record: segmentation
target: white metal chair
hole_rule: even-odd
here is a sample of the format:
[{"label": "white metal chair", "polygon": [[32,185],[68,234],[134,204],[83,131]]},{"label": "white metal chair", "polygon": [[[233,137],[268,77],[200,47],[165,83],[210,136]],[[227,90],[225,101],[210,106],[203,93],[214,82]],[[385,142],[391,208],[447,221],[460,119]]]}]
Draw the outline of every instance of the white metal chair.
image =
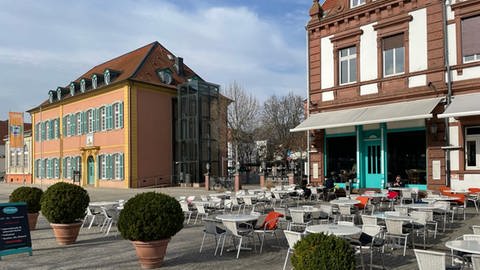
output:
[{"label": "white metal chair", "polygon": [[[260,243],[260,253],[262,253],[263,249],[264,239],[265,241],[265,236],[268,234],[275,236],[278,245],[280,246],[280,244],[276,233],[277,229],[278,226],[277,226],[279,218],[278,217],[266,221],[263,226],[263,227],[255,229],[254,232],[259,237]],[[260,240],[260,235],[262,236]]]},{"label": "white metal chair", "polygon": [[480,255],[472,255],[471,258],[472,266],[473,270],[480,270]]},{"label": "white metal chair", "polygon": [[478,204],[480,201],[480,192],[475,192],[477,193],[470,194],[468,197],[468,201],[469,201],[473,202],[477,213],[479,212],[478,208]]},{"label": "white metal chair", "polygon": [[401,191],[401,194],[400,203],[403,205],[405,201],[408,201],[412,203],[414,202],[414,200],[412,196],[412,190],[405,189]]},{"label": "white metal chair", "polygon": [[[215,236],[214,237],[216,246],[214,254],[215,257],[218,249],[222,239],[222,237],[225,237],[226,233],[226,231],[218,226],[219,223],[214,220],[206,219],[204,219],[205,227],[203,231],[204,233],[199,253],[200,252],[201,254],[204,243],[207,234]],[[220,255],[222,255],[223,250],[222,250]]]},{"label": "white metal chair", "polygon": [[[465,263],[463,258],[455,255],[447,255],[447,253],[428,250],[424,250],[414,249],[414,251],[418,264],[419,270],[423,270],[458,269],[463,269]],[[461,261],[462,265],[457,268],[450,268],[452,267],[447,268],[447,263],[446,256],[451,256]],[[450,261],[454,261],[453,259]]]},{"label": "white metal chair", "polygon": [[[419,234],[423,235],[423,246],[425,249],[426,245],[426,241],[427,231],[428,233],[427,227],[428,213],[423,211],[411,211],[410,216],[414,219],[412,223],[409,224],[411,229],[413,233],[412,238],[412,242],[414,243],[415,235],[419,236]],[[416,246],[413,244],[414,248]]]},{"label": "white metal chair", "polygon": [[284,263],[283,270],[285,270],[288,260],[290,254],[293,253],[295,244],[299,241],[300,241],[303,235],[302,233],[286,230],[284,230],[284,233],[288,243],[288,248]]},{"label": "white metal chair", "polygon": [[338,205],[339,209],[338,220],[342,220],[345,218],[351,219],[352,222],[354,222],[355,216],[356,215],[352,213],[352,210],[350,205]]},{"label": "white metal chair", "polygon": [[358,240],[354,239],[349,239],[352,245],[356,246],[359,250],[361,255],[362,267],[364,266],[363,258],[363,254],[362,250],[366,248],[370,248],[370,270],[373,266],[373,253],[374,249],[378,249],[381,256],[383,269],[385,269],[383,254],[383,250],[385,242],[383,234],[383,227],[378,225],[362,225],[362,233]]},{"label": "white metal chair", "polygon": [[199,204],[195,205],[197,209],[197,213],[195,218],[194,225],[195,225],[199,216],[204,216],[202,217],[207,218],[209,214],[207,213],[203,204]]},{"label": "white metal chair", "polygon": [[378,223],[377,218],[376,216],[366,215],[361,215],[363,225],[377,225]]},{"label": "white metal chair", "polygon": [[[247,226],[243,228],[241,228],[237,226],[237,222],[228,220],[222,220],[222,222],[225,228],[226,228],[227,234],[226,236],[231,236],[235,247],[235,239],[239,239],[239,243],[237,247],[237,254],[236,258],[238,259],[242,245],[243,239],[244,237],[249,238],[251,238],[254,243],[253,232],[253,228],[251,224],[245,223]],[[223,253],[224,244],[225,240],[226,237],[224,237],[221,254]],[[255,242],[254,245],[255,247]]]},{"label": "white metal chair", "polygon": [[187,216],[188,218],[186,224],[189,224],[191,217],[191,216],[193,213],[194,212],[190,210],[187,202],[183,201],[181,201],[180,204],[182,210],[186,218]]},{"label": "white metal chair", "polygon": [[100,218],[104,215],[101,214],[101,211],[97,211],[94,207],[88,206],[86,210],[86,214],[83,220],[83,222],[81,226],[82,229],[86,223],[88,219],[90,219],[90,223],[88,227],[88,229],[90,229],[96,218]]},{"label": "white metal chair", "polygon": [[111,223],[113,222],[113,218],[109,214],[107,211],[107,208],[102,206],[101,208],[100,206],[101,212],[101,214],[103,218],[103,222],[101,226],[100,231],[103,231],[105,228],[106,235],[107,233],[107,228],[108,230],[110,226],[111,228]]},{"label": "white metal chair", "polygon": [[395,240],[396,239],[400,240],[404,240],[403,256],[405,256],[406,252],[407,245],[408,239],[409,234],[403,232],[403,223],[405,223],[401,220],[393,219],[386,218],[388,219],[385,219],[386,227],[387,230],[385,236],[386,239],[391,239]]},{"label": "white metal chair", "polygon": [[305,218],[305,214],[303,210],[295,210],[291,209],[290,211],[290,215],[292,219],[288,226],[288,230],[292,230],[292,228],[299,227],[303,228],[301,231],[303,232],[306,228],[306,226],[312,222],[310,221],[306,221]]},{"label": "white metal chair", "polygon": [[474,234],[480,234],[480,225],[473,225],[472,228]]}]

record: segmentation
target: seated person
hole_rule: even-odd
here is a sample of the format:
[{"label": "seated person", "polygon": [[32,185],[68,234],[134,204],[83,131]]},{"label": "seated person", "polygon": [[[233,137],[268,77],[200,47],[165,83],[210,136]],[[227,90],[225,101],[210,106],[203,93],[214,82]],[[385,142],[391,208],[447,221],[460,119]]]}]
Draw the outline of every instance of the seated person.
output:
[{"label": "seated person", "polygon": [[334,179],[333,174],[334,174],[332,171],[332,176],[326,179],[325,184],[325,189],[330,189],[334,188]]},{"label": "seated person", "polygon": [[400,175],[397,175],[392,185],[394,187],[403,187],[403,181],[402,183]]}]

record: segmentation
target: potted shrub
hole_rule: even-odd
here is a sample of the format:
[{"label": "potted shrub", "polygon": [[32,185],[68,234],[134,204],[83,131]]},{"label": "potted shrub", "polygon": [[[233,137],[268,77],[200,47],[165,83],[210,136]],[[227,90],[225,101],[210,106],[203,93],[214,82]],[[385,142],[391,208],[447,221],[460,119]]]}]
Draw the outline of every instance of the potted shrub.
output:
[{"label": "potted shrub", "polygon": [[9,200],[11,202],[25,202],[27,205],[27,210],[29,226],[30,230],[34,230],[36,226],[40,209],[41,209],[40,203],[43,192],[40,188],[33,187],[29,187],[23,186],[25,187],[20,187],[14,190],[11,194]]},{"label": "potted shrub", "polygon": [[76,240],[82,223],[81,220],[85,215],[86,210],[90,201],[87,191],[78,185],[62,182],[58,182],[47,189],[44,193],[41,200],[41,209],[42,213],[50,223],[55,235],[57,242],[61,245],[68,245],[74,243]]},{"label": "potted shrub", "polygon": [[166,251],[168,243],[172,237],[183,228],[184,216],[183,212],[179,203],[175,198],[161,193],[148,192],[139,194],[128,200],[125,204],[123,209],[120,213],[118,223],[118,228],[123,238],[131,240],[136,249],[136,253],[142,267],[146,269],[151,269],[160,267],[163,261]]},{"label": "potted shrub", "polygon": [[294,269],[299,270],[342,270],[355,269],[355,258],[354,251],[350,244],[347,240],[331,235],[314,233],[306,236],[295,245],[293,254],[291,260]]}]

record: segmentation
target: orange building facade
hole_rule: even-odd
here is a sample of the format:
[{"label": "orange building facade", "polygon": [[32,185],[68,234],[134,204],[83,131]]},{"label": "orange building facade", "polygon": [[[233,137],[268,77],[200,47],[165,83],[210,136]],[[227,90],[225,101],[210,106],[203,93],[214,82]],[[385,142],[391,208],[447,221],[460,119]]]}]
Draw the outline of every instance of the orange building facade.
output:
[{"label": "orange building facade", "polygon": [[60,181],[72,181],[84,186],[115,188],[134,188],[150,186],[167,186],[173,184],[174,142],[174,101],[177,95],[177,85],[201,78],[183,63],[183,59],[176,57],[157,42],[148,45],[96,66],[65,87],[60,87],[49,92],[49,99],[36,108],[30,110],[33,126],[33,182],[50,184]]}]

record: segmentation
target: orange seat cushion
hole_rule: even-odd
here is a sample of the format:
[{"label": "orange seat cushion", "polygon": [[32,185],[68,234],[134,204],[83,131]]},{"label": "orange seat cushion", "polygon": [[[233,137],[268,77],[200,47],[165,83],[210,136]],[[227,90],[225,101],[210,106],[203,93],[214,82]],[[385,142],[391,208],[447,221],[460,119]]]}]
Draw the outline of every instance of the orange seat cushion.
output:
[{"label": "orange seat cushion", "polygon": [[[279,217],[283,217],[284,215],[281,213],[273,211],[270,211],[265,218],[264,222],[261,227],[263,228],[265,225],[266,223],[267,225],[266,229],[271,230],[275,229],[277,226],[277,222]],[[270,222],[271,220],[277,220],[273,222],[271,222]],[[268,223],[269,221],[270,223]]]},{"label": "orange seat cushion", "polygon": [[360,204],[356,204],[356,206],[360,209],[364,209],[367,205],[369,198],[369,197],[364,196],[360,196],[355,199],[360,202],[358,203]]},{"label": "orange seat cushion", "polygon": [[467,190],[471,193],[476,193],[480,192],[480,188],[470,188]]}]

